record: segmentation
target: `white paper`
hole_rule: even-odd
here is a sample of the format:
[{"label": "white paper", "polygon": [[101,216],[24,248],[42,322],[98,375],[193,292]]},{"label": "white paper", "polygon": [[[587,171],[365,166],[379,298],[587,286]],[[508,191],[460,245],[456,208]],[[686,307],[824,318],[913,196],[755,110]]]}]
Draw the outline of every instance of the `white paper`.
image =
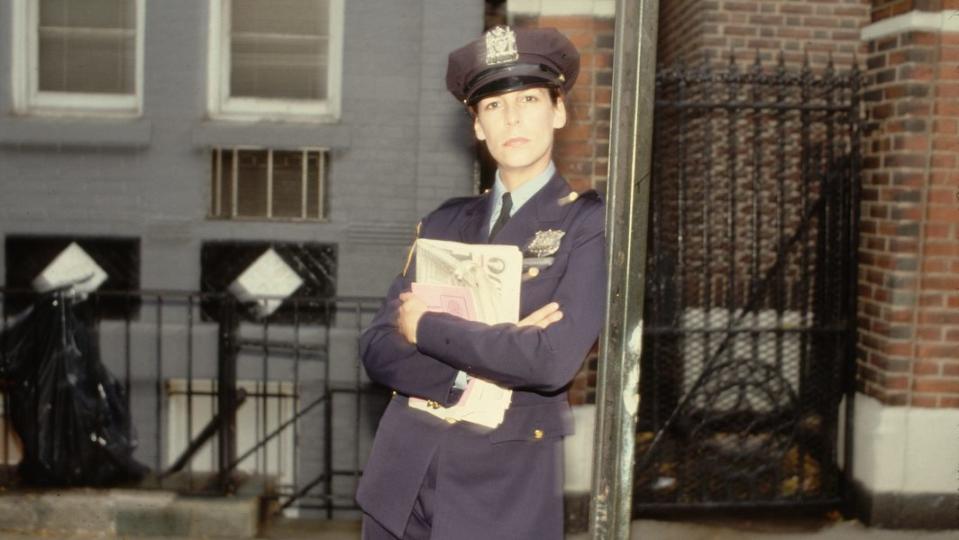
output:
[{"label": "white paper", "polygon": [[[472,296],[475,313],[475,320],[489,324],[518,323],[522,262],[522,252],[515,246],[505,245],[468,244],[419,238],[416,243],[416,282],[420,284],[459,287]],[[492,428],[500,425],[511,402],[512,391],[485,380],[473,377],[469,382],[460,400],[453,406],[447,408],[412,396],[409,401],[410,407],[427,412],[450,422],[465,421]]]},{"label": "white paper", "polygon": [[87,293],[95,291],[108,277],[105,271],[77,244],[73,242],[58,255],[32,282],[33,288],[39,292],[46,292],[70,284],[76,292]]},{"label": "white paper", "polygon": [[287,298],[303,284],[303,279],[270,247],[230,284],[228,290],[236,296],[241,302],[256,302],[257,314],[261,317],[269,316],[282,304],[283,298]]},{"label": "white paper", "polygon": [[491,324],[507,322],[516,323],[519,319],[519,308],[522,267],[522,253],[516,246],[508,245],[467,244],[463,243],[419,238],[416,243],[416,282],[428,284],[465,287],[473,293],[478,321]]}]

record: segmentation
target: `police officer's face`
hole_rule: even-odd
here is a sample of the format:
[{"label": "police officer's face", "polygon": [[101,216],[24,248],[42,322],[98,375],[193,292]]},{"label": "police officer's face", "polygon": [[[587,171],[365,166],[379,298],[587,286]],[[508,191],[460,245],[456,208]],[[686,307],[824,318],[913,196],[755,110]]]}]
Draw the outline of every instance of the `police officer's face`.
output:
[{"label": "police officer's face", "polygon": [[520,181],[528,180],[546,168],[550,160],[553,141],[553,130],[563,127],[567,121],[565,107],[561,97],[554,106],[546,88],[533,87],[482,99],[477,104],[474,128],[477,139],[485,141],[505,180],[509,175]]}]

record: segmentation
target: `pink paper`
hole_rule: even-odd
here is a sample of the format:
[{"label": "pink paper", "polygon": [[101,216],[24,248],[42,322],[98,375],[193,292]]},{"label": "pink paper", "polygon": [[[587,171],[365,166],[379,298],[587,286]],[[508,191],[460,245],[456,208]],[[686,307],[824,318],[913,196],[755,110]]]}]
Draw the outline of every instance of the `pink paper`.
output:
[{"label": "pink paper", "polygon": [[471,293],[466,287],[427,284],[414,282],[412,286],[412,292],[427,305],[427,309],[431,311],[448,313],[469,320],[476,320],[476,313]]}]

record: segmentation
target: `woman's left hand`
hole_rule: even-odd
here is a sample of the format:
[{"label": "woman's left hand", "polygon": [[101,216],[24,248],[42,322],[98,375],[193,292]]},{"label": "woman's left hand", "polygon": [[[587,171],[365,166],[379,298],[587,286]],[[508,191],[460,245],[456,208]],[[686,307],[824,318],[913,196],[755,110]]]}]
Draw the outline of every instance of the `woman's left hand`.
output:
[{"label": "woman's left hand", "polygon": [[411,292],[404,292],[399,295],[400,304],[397,310],[397,319],[396,324],[399,331],[411,344],[416,344],[416,334],[419,321],[423,314],[427,311],[427,307],[425,303]]}]

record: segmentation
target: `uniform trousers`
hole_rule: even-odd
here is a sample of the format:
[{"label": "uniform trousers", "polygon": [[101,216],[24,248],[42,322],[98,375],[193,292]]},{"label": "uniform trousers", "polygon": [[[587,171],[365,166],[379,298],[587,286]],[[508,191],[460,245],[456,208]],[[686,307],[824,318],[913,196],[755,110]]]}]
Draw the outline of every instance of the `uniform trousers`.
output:
[{"label": "uniform trousers", "polygon": [[362,522],[362,540],[430,540],[434,508],[438,458],[438,451],[430,463],[414,504],[402,538],[398,537],[383,527],[370,516],[364,512]]}]

